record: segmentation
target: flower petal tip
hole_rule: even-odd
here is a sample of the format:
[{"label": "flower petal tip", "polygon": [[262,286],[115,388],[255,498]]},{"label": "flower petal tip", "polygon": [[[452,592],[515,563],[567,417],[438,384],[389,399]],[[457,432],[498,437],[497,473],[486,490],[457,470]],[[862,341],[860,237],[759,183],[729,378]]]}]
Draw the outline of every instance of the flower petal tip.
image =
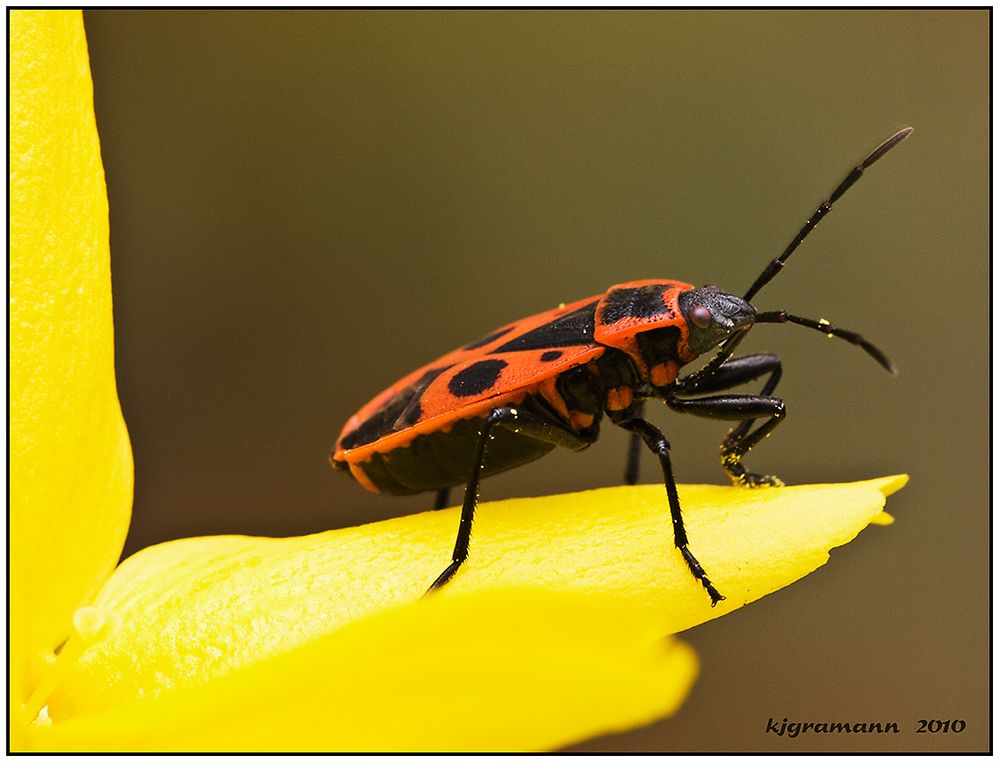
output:
[{"label": "flower petal tip", "polygon": [[910,478],[908,474],[897,474],[868,480],[867,483],[879,489],[886,498],[901,489],[907,484]]}]

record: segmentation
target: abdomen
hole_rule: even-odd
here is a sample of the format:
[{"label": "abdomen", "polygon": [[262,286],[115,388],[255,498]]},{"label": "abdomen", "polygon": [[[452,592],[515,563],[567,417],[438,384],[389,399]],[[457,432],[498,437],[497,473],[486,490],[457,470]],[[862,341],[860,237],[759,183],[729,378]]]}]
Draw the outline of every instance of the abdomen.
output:
[{"label": "abdomen", "polygon": [[[403,495],[428,491],[465,484],[470,476],[483,417],[456,420],[449,429],[417,436],[408,445],[383,452],[373,451],[369,460],[349,464],[335,460],[333,464],[339,468],[349,468],[354,477],[367,488],[390,494]],[[482,477],[496,474],[537,459],[553,449],[553,445],[520,435],[502,427],[495,427],[487,447]]]}]

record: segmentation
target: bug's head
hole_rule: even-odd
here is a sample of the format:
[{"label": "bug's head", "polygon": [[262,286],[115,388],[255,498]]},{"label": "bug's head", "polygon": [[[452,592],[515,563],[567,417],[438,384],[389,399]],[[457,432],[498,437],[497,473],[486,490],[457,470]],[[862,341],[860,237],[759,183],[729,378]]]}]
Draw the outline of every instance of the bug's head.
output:
[{"label": "bug's head", "polygon": [[744,299],[723,291],[713,284],[709,284],[702,287],[683,292],[679,295],[678,302],[688,329],[687,343],[690,350],[699,355],[717,346],[736,333],[749,330],[754,324],[757,314],[755,308]]}]

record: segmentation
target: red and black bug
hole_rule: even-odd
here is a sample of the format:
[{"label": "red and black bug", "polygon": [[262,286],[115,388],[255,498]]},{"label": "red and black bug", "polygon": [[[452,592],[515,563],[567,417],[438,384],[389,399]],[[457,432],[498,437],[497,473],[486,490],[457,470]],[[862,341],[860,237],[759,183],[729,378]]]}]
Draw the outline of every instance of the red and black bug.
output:
[{"label": "red and black bug", "polygon": [[[776,477],[748,471],[741,461],[750,449],[773,431],[785,416],[784,403],[772,395],[781,375],[780,360],[770,353],[732,358],[738,344],[755,323],[795,323],[859,345],[892,374],[897,373],[891,359],[859,334],[783,311],[757,312],[749,301],[774,278],[797,247],[868,167],[908,136],[913,128],[904,128],[885,141],[852,170],[809,219],[780,256],[770,262],[742,298],[710,285],[698,288],[677,280],[656,279],[617,284],[604,293],[507,325],[411,373],[375,397],[346,423],[331,459],[334,467],[348,470],[368,491],[398,494],[438,491],[438,508],[446,504],[449,487],[466,484],[453,560],[428,589],[446,585],[467,558],[480,478],[532,461],[558,446],[581,450],[597,440],[601,416],[632,433],[625,482],[636,483],[641,442],[660,459],[676,544],[692,574],[705,587],[714,607],[722,598],[689,548],[669,455],[670,444],[659,429],[643,417],[644,399],[659,397],[673,410],[703,417],[740,422],[727,435],[721,446],[722,466],[734,483],[750,487],[782,484]],[[716,394],[765,376],[767,380],[758,394]],[[682,377],[679,369],[712,349],[716,354],[698,371]]]}]

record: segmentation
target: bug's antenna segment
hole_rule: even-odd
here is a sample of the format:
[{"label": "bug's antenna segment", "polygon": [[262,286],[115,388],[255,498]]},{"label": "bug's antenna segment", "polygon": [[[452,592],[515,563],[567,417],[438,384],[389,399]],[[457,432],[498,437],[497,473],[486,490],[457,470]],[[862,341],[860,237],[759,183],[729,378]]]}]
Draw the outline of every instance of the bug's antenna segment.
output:
[{"label": "bug's antenna segment", "polygon": [[824,320],[814,320],[790,314],[784,311],[760,312],[756,318],[755,323],[793,323],[825,333],[829,337],[838,337],[859,346],[879,363],[886,370],[894,376],[898,375],[898,370],[894,362],[882,351],[873,344],[857,333],[834,327]]},{"label": "bug's antenna segment", "polygon": [[822,202],[816,211],[809,219],[780,256],[769,263],[744,296],[743,300],[748,302],[768,283],[780,272],[786,261],[808,235],[829,212],[834,204],[863,174],[865,170],[877,161],[890,150],[910,135],[913,127],[906,127],[897,132],[877,147],[858,165],[851,170],[828,199]]}]

